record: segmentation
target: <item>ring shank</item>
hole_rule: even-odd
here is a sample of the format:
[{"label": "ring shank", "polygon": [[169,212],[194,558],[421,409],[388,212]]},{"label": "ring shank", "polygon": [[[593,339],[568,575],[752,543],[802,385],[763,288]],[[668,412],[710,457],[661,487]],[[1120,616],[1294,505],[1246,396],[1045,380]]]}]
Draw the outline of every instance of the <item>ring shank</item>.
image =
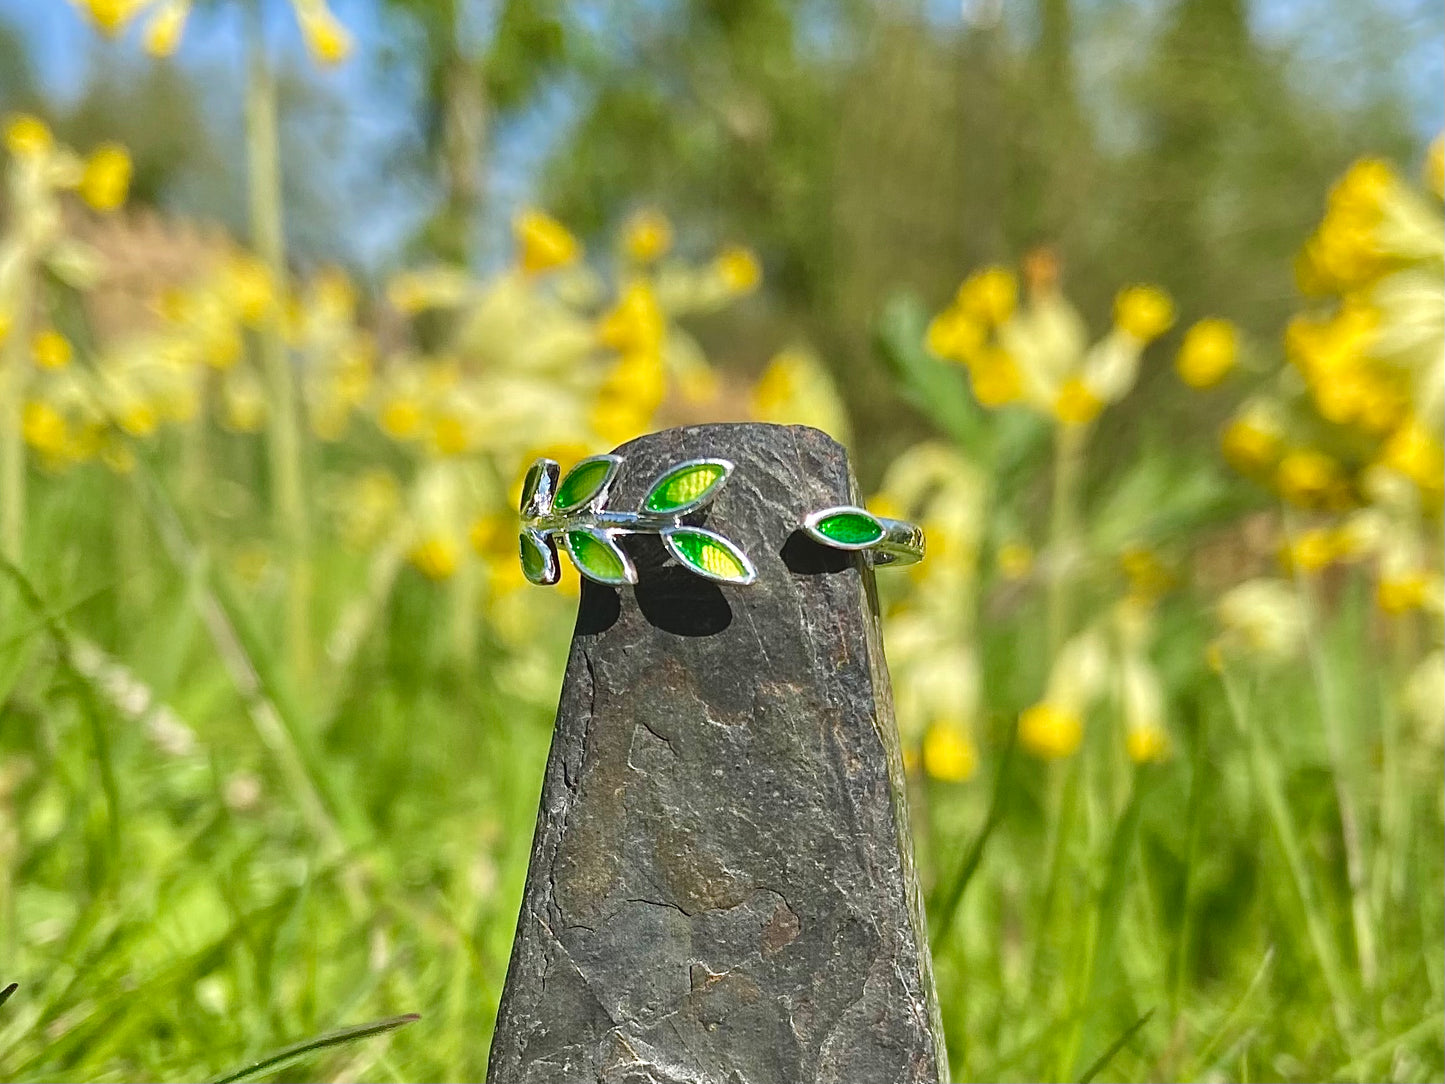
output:
[{"label": "ring shank", "polygon": [[874,565],[909,565],[921,561],[925,553],[925,542],[923,528],[910,522],[879,516],[876,518],[884,530],[884,537],[869,547],[868,552]]}]

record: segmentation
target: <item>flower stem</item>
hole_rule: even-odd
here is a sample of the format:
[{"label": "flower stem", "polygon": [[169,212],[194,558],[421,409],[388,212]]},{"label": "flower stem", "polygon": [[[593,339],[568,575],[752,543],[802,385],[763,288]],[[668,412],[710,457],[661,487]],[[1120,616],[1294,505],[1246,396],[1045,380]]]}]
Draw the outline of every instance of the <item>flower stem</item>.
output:
[{"label": "flower stem", "polygon": [[281,327],[285,274],[281,186],[278,141],[278,107],[275,75],[267,56],[260,6],[252,5],[250,25],[250,59],[246,109],[250,225],[254,248],[268,270],[276,297],[259,330],[260,357],[271,396],[267,435],[273,512],[286,570],[286,653],[296,678],[309,673],[311,572],[309,558],[309,528],[305,505],[299,411],[296,384]]},{"label": "flower stem", "polygon": [[1055,428],[1055,449],[1049,547],[1051,558],[1048,581],[1047,615],[1050,656],[1055,655],[1068,636],[1072,617],[1072,586],[1077,553],[1082,541],[1078,503],[1078,489],[1082,477],[1087,430],[1084,426],[1061,424]]},{"label": "flower stem", "polygon": [[4,299],[4,310],[10,316],[10,325],[0,348],[0,555],[17,567],[23,564],[26,472],[25,449],[22,426],[31,300],[30,268],[27,263],[16,269],[12,279],[14,296]]}]

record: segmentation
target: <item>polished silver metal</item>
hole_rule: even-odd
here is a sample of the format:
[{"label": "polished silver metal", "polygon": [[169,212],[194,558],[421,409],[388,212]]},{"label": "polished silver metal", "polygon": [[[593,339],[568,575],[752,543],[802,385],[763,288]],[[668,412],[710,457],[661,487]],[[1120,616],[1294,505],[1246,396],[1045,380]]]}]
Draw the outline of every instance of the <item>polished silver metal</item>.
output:
[{"label": "polished silver metal", "polygon": [[[817,510],[805,517],[802,525],[805,532],[816,541],[826,546],[842,550],[860,552],[875,566],[916,564],[925,557],[926,543],[923,529],[914,523],[889,517],[878,516],[858,506],[840,505]],[[876,528],[876,537],[854,542],[838,540],[826,534],[820,527],[823,522],[838,516],[856,516],[870,521]]]},{"label": "polished silver metal", "polygon": [[[555,460],[537,459],[528,472],[521,503],[523,569],[531,581],[540,585],[556,583],[559,574],[554,568],[558,538],[580,575],[610,586],[637,583],[637,568],[618,542],[622,537],[637,534],[660,535],[669,554],[689,571],[715,582],[742,585],[756,581],[755,565],[736,545],[715,531],[704,530],[683,521],[704,509],[722,488],[735,467],[731,461],[716,457],[692,459],[673,464],[649,485],[637,511],[626,511],[607,508],[611,487],[624,460],[616,455],[598,455],[582,460],[563,478]],[[744,568],[743,576],[723,576],[687,559],[670,538],[672,530],[683,528],[693,531],[724,547]],[[694,499],[659,512],[647,508],[648,503],[662,485],[684,471],[705,466],[720,467],[721,475]],[[605,461],[611,466],[596,488],[558,510],[556,499],[574,473]],[[582,542],[574,537],[584,533],[609,550],[622,569],[618,576],[605,576],[588,567],[576,550]],[[527,567],[525,546],[534,545],[542,556],[542,574],[534,577]]]}]

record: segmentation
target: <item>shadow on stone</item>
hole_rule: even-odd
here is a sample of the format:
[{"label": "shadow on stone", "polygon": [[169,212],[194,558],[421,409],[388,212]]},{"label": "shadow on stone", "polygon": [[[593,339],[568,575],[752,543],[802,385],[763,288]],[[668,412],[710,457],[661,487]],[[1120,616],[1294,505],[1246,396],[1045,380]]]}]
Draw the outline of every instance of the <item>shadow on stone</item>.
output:
[{"label": "shadow on stone", "polygon": [[794,573],[807,575],[839,572],[851,566],[854,560],[853,553],[824,546],[800,530],[795,530],[788,538],[780,554],[787,568]]},{"label": "shadow on stone", "polygon": [[733,616],[731,606],[718,586],[676,565],[670,565],[651,569],[642,574],[634,590],[640,612],[649,623],[663,631],[686,637],[699,637],[713,635],[722,631],[730,625]]},{"label": "shadow on stone", "polygon": [[620,598],[617,589],[583,578],[577,620],[574,635],[594,635],[610,629],[620,617]]}]

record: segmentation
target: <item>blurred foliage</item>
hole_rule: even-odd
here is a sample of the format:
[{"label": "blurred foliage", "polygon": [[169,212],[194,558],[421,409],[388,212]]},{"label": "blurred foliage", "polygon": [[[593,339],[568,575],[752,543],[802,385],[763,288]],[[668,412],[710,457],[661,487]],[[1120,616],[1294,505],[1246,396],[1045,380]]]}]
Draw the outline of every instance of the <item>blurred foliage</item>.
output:
[{"label": "blurred foliage", "polygon": [[[1244,2],[966,4],[962,25],[919,5],[754,0],[582,5],[396,0],[377,13],[381,49],[314,0],[265,9],[299,31],[311,64],[371,55],[410,119],[369,183],[425,186],[423,226],[373,277],[321,259],[350,249],[368,224],[336,176],[350,137],[342,92],[277,55],[261,21],[247,25],[243,114],[233,65],[127,61],[108,45],[76,96],[50,101],[18,39],[0,30],[0,890],[0,1035],[4,1079],[199,1079],[281,1052],[304,1079],[479,1079],[507,964],[578,581],[532,589],[516,565],[515,505],[522,469],[537,454],[569,462],[661,425],[741,418],[816,425],[850,442],[872,509],[925,525],[929,559],[878,582],[949,1052],[958,1078],[1074,1080],[1103,1055],[1103,1078],[1439,1080],[1445,983],[1441,521],[1445,249],[1438,139],[1417,184],[1411,118],[1387,64],[1409,22],[1326,4],[1343,30],[1369,29],[1329,66],[1259,32]],[[237,4],[76,0],[95,26],[166,56]],[[546,133],[535,206],[502,206],[503,137],[546,120],[560,90],[576,113]]]}]

